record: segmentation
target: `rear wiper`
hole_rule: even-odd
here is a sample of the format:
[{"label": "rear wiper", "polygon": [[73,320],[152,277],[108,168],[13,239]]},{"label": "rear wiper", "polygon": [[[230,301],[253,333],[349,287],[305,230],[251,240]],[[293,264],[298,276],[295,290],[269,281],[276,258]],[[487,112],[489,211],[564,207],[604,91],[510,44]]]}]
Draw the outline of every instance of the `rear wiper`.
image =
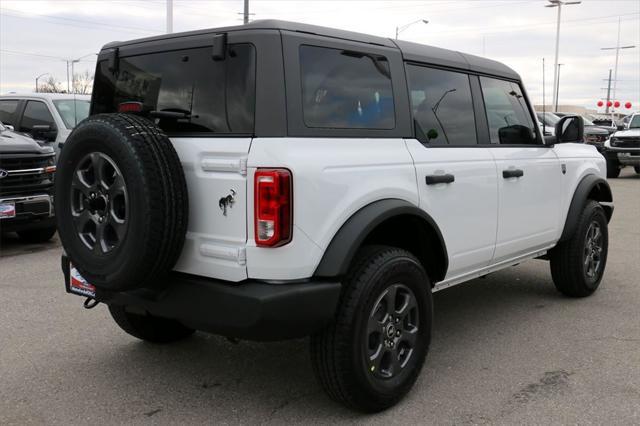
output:
[{"label": "rear wiper", "polygon": [[152,117],[158,118],[177,119],[183,119],[190,118],[192,114],[185,112],[172,111],[162,110],[153,110],[148,113]]}]

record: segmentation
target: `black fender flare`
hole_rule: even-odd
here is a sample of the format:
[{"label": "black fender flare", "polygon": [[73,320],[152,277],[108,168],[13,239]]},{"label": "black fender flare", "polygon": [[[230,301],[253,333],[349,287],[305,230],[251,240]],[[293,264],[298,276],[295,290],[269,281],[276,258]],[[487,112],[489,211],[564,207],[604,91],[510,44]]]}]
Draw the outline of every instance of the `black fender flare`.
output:
[{"label": "black fender flare", "polygon": [[441,265],[436,276],[430,277],[433,282],[441,281],[444,277],[448,268],[448,257],[445,243],[440,230],[433,218],[418,207],[406,201],[398,199],[384,199],[368,204],[356,212],[345,222],[332,239],[314,273],[314,277],[336,277],[346,274],[354,256],[369,234],[379,225],[391,218],[402,215],[414,216],[423,221],[431,228],[436,236],[442,251]]},{"label": "black fender flare", "polygon": [[[584,208],[588,200],[591,199],[601,202],[611,203],[613,199],[610,187],[606,180],[594,174],[590,174],[583,177],[579,183],[574,193],[566,218],[564,227],[559,242],[563,242],[570,238],[576,230],[579,214]],[[610,220],[613,213],[613,204],[608,205],[603,205],[608,220]]]}]

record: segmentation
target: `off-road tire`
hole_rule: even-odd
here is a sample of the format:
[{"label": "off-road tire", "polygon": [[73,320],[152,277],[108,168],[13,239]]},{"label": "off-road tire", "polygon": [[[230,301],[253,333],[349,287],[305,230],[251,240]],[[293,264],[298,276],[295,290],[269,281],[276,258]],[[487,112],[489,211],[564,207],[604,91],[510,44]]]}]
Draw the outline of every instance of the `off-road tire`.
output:
[{"label": "off-road tire", "polygon": [[52,225],[52,227],[33,229],[17,231],[17,233],[21,240],[28,243],[43,243],[49,241],[55,235],[56,231],[56,227]]},{"label": "off-road tire", "polygon": [[[152,122],[144,118],[128,114],[99,114],[82,121],[69,136],[61,153],[55,183],[55,206],[60,239],[71,262],[90,283],[103,290],[121,290],[144,287],[151,287],[162,281],[174,265],[183,248],[188,218],[188,201],[185,177],[178,155],[167,136]],[[126,213],[127,217],[126,231],[116,247],[107,253],[88,248],[73,215],[72,199],[74,179],[83,160],[96,153],[112,162],[124,180],[127,197]]]},{"label": "off-road tire", "polygon": [[135,337],[142,340],[154,343],[168,343],[184,339],[192,335],[196,330],[186,327],[176,320],[153,316],[148,314],[142,315],[129,312],[122,306],[110,305],[109,311],[113,319],[122,330]]},{"label": "off-road tire", "polygon": [[[411,253],[401,249],[384,246],[366,246],[359,252],[343,282],[343,289],[334,322],[321,332],[311,337],[310,345],[311,357],[315,374],[322,387],[332,399],[356,410],[369,413],[382,411],[394,405],[408,393],[418,377],[424,363],[430,341],[433,311],[430,281],[422,265]],[[366,350],[363,345],[367,321],[379,294],[394,283],[402,283],[414,293],[419,311],[418,338],[414,353],[399,375],[386,381],[374,376],[367,363]]]},{"label": "off-road tire", "polygon": [[[550,268],[555,287],[563,294],[570,297],[585,297],[594,293],[600,284],[605,270],[608,250],[608,239],[607,218],[603,208],[597,201],[589,200],[580,214],[577,227],[574,233],[569,239],[558,244],[550,253]],[[585,271],[585,254],[587,247],[587,234],[593,222],[597,223],[602,235],[602,250],[600,254],[601,262],[596,274],[590,278]]]},{"label": "off-road tire", "polygon": [[607,178],[618,178],[621,170],[619,162],[616,160],[608,159],[606,160],[607,174]]}]

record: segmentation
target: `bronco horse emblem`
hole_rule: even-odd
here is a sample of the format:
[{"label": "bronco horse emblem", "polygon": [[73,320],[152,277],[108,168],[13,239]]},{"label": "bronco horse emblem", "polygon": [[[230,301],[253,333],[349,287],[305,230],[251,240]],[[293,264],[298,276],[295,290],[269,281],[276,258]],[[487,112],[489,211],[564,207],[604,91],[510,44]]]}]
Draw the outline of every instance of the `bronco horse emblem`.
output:
[{"label": "bronco horse emblem", "polygon": [[232,189],[230,189],[230,194],[224,197],[220,198],[219,203],[219,208],[223,211],[223,215],[227,217],[227,210],[228,208],[232,208],[234,203],[235,203],[235,197],[236,193],[237,192]]}]

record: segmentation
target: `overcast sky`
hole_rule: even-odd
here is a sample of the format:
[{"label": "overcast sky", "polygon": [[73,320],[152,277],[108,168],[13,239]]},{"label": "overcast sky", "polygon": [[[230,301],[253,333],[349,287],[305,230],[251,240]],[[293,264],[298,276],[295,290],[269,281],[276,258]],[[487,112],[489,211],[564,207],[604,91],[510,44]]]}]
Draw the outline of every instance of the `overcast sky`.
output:
[{"label": "overcast sky", "polygon": [[[505,63],[520,73],[534,103],[542,103],[542,57],[546,60],[547,103],[551,103],[556,18],[557,8],[545,8],[546,0],[435,0],[391,1],[286,1],[250,0],[252,19],[274,18],[333,27],[389,37],[394,37],[395,27],[419,19],[426,19],[430,23],[413,25],[399,36],[403,39],[488,57]],[[108,41],[131,39],[165,33],[165,0],[61,0],[49,1],[27,0],[0,0],[0,93],[33,91],[35,76],[48,72],[66,86],[66,66],[64,60],[85,57],[76,66],[76,71],[94,70],[96,52]],[[583,0],[582,4],[563,7],[560,50],[561,74],[560,103],[595,107],[597,100],[605,96],[606,78],[615,61],[615,51],[603,51],[599,48],[616,46],[619,17],[621,21],[620,45],[637,45],[635,49],[621,50],[617,97],[621,102],[632,101],[636,110],[640,103],[640,0]],[[242,0],[174,0],[174,32],[241,24]]]}]

